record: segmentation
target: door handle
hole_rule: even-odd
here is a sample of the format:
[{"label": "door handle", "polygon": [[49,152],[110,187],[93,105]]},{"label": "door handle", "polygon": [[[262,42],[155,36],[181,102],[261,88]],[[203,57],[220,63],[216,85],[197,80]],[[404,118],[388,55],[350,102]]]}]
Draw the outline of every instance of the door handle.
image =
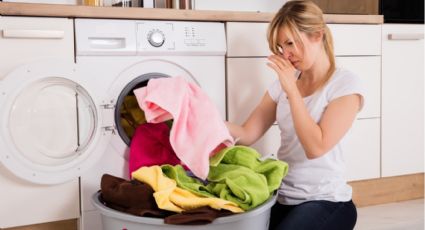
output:
[{"label": "door handle", "polygon": [[391,33],[393,34],[388,34],[388,39],[391,40],[419,40],[424,39],[424,34],[422,33]]},{"label": "door handle", "polygon": [[3,37],[6,38],[21,38],[40,39],[62,39],[64,36],[65,32],[60,30],[37,30],[17,29],[5,29],[7,30],[3,30]]}]

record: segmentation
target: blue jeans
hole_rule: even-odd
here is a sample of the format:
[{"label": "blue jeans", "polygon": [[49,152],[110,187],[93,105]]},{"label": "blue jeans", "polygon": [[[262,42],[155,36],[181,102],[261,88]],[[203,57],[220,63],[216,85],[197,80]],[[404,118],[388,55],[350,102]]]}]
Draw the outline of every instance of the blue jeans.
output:
[{"label": "blue jeans", "polygon": [[272,207],[270,221],[269,230],[352,230],[356,223],[357,217],[357,213],[355,205],[351,200],[347,202],[334,202],[321,200],[319,201],[311,201],[299,204],[300,205],[284,205],[277,203]]}]

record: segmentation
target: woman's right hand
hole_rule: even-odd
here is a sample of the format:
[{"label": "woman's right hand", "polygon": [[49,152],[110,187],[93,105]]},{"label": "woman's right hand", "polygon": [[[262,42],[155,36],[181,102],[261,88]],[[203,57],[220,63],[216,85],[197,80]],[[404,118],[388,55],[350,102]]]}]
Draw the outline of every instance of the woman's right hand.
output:
[{"label": "woman's right hand", "polygon": [[292,65],[290,61],[286,60],[282,57],[278,55],[272,55],[268,57],[269,63],[268,61],[267,65],[274,70],[277,74],[282,88],[288,96],[289,97],[290,95],[298,90],[296,84],[296,68]]}]

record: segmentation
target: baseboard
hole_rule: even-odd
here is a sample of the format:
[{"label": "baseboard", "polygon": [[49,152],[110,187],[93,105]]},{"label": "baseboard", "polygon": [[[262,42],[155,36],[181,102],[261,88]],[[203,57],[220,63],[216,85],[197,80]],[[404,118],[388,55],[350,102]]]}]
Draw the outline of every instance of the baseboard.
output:
[{"label": "baseboard", "polygon": [[78,220],[76,219],[69,219],[71,220],[66,220],[53,222],[38,224],[18,227],[8,228],[2,229],[5,230],[77,230],[78,228]]},{"label": "baseboard", "polygon": [[424,198],[424,173],[418,173],[420,174],[415,174],[391,177],[387,177],[368,180],[356,181],[348,182],[353,188],[353,200],[357,207],[381,204],[408,200]]}]

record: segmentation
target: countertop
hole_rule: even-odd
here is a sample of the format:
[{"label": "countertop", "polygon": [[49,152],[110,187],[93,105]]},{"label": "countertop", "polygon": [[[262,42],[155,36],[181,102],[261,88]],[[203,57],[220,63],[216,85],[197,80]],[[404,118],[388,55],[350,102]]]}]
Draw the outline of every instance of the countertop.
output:
[{"label": "countertop", "polygon": [[[210,21],[221,21],[225,22],[229,21],[238,22],[269,22],[273,17],[275,13],[253,12],[228,11],[192,10],[164,9],[157,8],[153,9],[141,8],[102,7],[76,5],[46,4],[24,3],[20,3],[0,2],[0,15],[17,16],[59,17],[76,18],[99,18],[122,19],[141,19],[164,20]],[[371,24],[383,24],[383,15],[358,15],[324,14],[327,23]]]}]

